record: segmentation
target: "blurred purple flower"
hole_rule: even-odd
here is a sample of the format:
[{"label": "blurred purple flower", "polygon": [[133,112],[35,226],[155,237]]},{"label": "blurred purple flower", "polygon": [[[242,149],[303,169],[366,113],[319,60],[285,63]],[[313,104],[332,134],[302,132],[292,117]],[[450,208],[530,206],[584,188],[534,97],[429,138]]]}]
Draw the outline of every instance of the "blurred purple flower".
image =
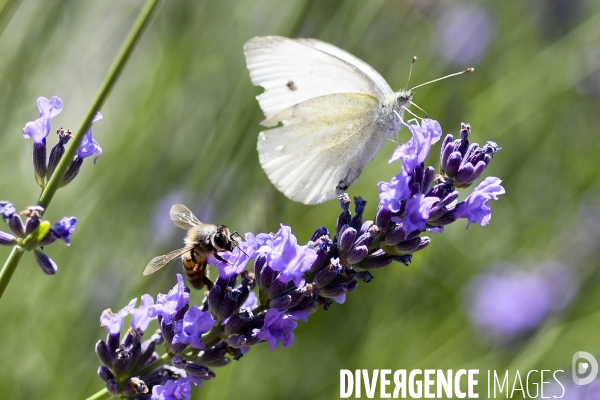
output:
[{"label": "blurred purple flower", "polygon": [[499,184],[502,182],[499,178],[493,177],[488,177],[482,182],[481,182],[465,200],[464,202],[458,205],[454,214],[455,218],[467,218],[469,222],[467,228],[473,223],[478,223],[483,226],[488,225],[491,219],[491,207],[487,203],[488,200],[497,200],[499,195],[504,194],[506,190]]},{"label": "blurred purple flower", "polygon": [[273,351],[277,346],[280,340],[283,346],[287,348],[292,344],[294,336],[293,331],[299,324],[295,321],[299,318],[284,312],[280,312],[272,308],[267,311],[264,322],[264,326],[259,330],[255,329],[258,339],[269,341],[269,348]]},{"label": "blurred purple flower", "polygon": [[438,54],[449,63],[458,67],[469,67],[481,61],[488,50],[496,35],[496,26],[491,14],[485,7],[480,5],[460,3],[446,9],[436,22],[436,31],[434,35],[434,47]]},{"label": "blurred purple flower", "polygon": [[473,324],[480,329],[484,337],[491,341],[506,342],[530,332],[539,326],[550,313],[563,308],[572,301],[576,288],[576,282],[572,271],[565,266],[554,262],[548,262],[531,271],[527,271],[510,264],[501,264],[494,266],[491,270],[472,279],[469,285],[468,314]]},{"label": "blurred purple flower", "polygon": [[23,130],[23,136],[26,138],[33,138],[36,144],[42,143],[50,132],[51,127],[50,123],[50,119],[60,113],[63,108],[62,100],[56,96],[54,96],[49,100],[44,97],[39,97],[37,100],[38,107],[40,112],[38,119],[27,123]]},{"label": "blurred purple flower", "polygon": [[117,335],[120,333],[123,323],[124,318],[131,313],[134,308],[138,298],[133,298],[129,303],[129,304],[122,309],[117,313],[113,313],[111,309],[104,310],[102,314],[100,320],[101,327],[105,328],[112,335]]},{"label": "blurred purple flower", "polygon": [[[79,158],[84,159],[93,155],[97,154],[94,160],[95,164],[98,158],[102,154],[102,150],[98,143],[92,138],[92,130],[91,125],[87,133],[86,133],[82,142],[78,149],[77,154]],[[92,121],[92,124],[97,121],[103,118],[100,113],[96,113]]]},{"label": "blurred purple flower", "polygon": [[153,297],[148,294],[144,294],[141,298],[141,302],[140,306],[132,311],[131,327],[144,331],[146,330],[150,322],[154,318],[148,317],[148,311],[151,306],[154,305],[154,301]]},{"label": "blurred purple flower", "polygon": [[596,379],[586,385],[576,385],[571,379],[567,379],[559,385],[558,383],[554,383],[548,386],[548,388],[544,390],[544,398],[553,398],[565,400],[596,400],[600,398],[600,379]]},{"label": "blurred purple flower", "polygon": [[179,343],[190,344],[197,349],[204,349],[205,345],[201,341],[202,335],[210,331],[215,324],[215,320],[209,312],[204,312],[194,304],[185,314],[182,320],[176,321],[173,327],[175,334],[173,341],[173,344]]},{"label": "blurred purple flower", "polygon": [[153,319],[161,315],[165,324],[170,324],[172,320],[180,309],[187,305],[189,301],[189,293],[185,290],[185,286],[183,278],[181,274],[177,274],[177,284],[171,289],[167,295],[163,294],[158,294],[156,304],[151,306],[148,311],[148,315]]}]

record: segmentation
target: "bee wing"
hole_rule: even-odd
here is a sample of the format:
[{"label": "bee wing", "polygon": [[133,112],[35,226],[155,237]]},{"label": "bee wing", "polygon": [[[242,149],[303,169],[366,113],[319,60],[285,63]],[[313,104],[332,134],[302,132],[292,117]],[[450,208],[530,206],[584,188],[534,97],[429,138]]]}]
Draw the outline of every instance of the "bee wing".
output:
[{"label": "bee wing", "polygon": [[182,204],[176,204],[171,207],[170,213],[170,217],[174,224],[180,228],[188,230],[192,228],[201,224],[201,223],[191,211],[187,207]]},{"label": "bee wing", "polygon": [[153,273],[160,269],[170,262],[188,252],[193,250],[194,246],[189,246],[189,247],[178,249],[170,252],[164,255],[159,256],[155,257],[149,262],[144,271],[142,275],[148,275]]}]

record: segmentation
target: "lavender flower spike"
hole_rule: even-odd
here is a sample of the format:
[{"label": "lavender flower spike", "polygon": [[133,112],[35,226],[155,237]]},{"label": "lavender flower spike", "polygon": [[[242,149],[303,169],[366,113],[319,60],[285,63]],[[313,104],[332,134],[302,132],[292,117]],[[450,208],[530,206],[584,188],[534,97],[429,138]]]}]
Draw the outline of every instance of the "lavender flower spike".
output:
[{"label": "lavender flower spike", "polygon": [[[77,154],[78,158],[84,159],[93,155],[97,154],[94,160],[94,164],[102,153],[102,150],[98,143],[92,138],[92,130],[90,125],[90,128],[87,133],[86,133],[82,142],[78,149]],[[100,113],[96,113],[95,117],[93,118],[92,123],[93,123],[103,118]]]},{"label": "lavender flower spike", "polygon": [[40,113],[38,119],[27,123],[23,130],[23,136],[26,138],[33,138],[35,142],[39,144],[43,142],[50,132],[50,119],[60,113],[64,107],[61,99],[55,96],[48,100],[47,98],[43,97],[38,98],[37,102]]},{"label": "lavender flower spike", "polygon": [[488,200],[497,200],[499,195],[504,194],[506,190],[499,184],[503,181],[496,177],[488,177],[474,189],[473,193],[466,198],[464,202],[458,205],[454,214],[455,218],[467,218],[469,222],[467,228],[473,223],[478,223],[483,226],[488,225],[491,219],[491,208],[487,203]]}]

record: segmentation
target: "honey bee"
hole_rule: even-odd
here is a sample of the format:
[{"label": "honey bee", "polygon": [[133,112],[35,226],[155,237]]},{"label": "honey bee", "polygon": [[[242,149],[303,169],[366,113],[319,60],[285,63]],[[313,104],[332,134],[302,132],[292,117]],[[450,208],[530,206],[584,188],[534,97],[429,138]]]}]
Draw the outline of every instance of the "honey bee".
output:
[{"label": "honey bee", "polygon": [[163,255],[153,258],[146,267],[143,274],[148,275],[157,271],[176,258],[181,257],[183,262],[184,271],[191,285],[197,289],[201,289],[205,286],[210,290],[214,284],[208,277],[207,258],[211,254],[220,261],[228,263],[217,253],[225,251],[232,251],[237,244],[232,240],[237,231],[231,234],[227,226],[201,223],[187,207],[181,204],[174,204],[170,211],[170,218],[176,226],[189,231],[184,241],[186,246]]}]

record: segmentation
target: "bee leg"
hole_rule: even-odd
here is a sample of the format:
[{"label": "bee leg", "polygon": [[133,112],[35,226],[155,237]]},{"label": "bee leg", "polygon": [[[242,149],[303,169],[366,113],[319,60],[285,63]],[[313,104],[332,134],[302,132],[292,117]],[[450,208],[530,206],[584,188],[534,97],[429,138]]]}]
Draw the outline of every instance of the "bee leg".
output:
[{"label": "bee leg", "polygon": [[194,264],[198,264],[198,261],[196,256],[193,250],[191,250],[190,253],[190,257],[192,261]]},{"label": "bee leg", "polygon": [[204,284],[205,284],[209,291],[214,285],[214,282],[207,276],[205,274],[202,279]]},{"label": "bee leg", "polygon": [[231,233],[231,237],[238,236],[241,240],[245,242],[244,236],[243,238],[237,231],[233,231],[235,232]]},{"label": "bee leg", "polygon": [[233,264],[223,258],[215,251],[213,254],[216,259],[222,262],[224,262],[228,264],[233,265]]}]

